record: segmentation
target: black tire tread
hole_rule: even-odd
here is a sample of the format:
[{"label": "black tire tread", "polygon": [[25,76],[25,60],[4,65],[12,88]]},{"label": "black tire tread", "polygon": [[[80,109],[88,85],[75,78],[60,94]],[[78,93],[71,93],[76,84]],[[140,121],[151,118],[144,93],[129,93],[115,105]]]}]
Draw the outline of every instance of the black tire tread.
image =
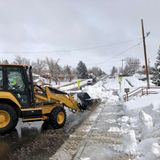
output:
[{"label": "black tire tread", "polygon": [[[50,123],[53,129],[57,129],[61,128],[65,125],[66,119],[66,113],[64,108],[59,106],[58,106],[56,107],[52,110],[52,111],[50,115]],[[64,118],[64,122],[62,124],[58,124],[57,121],[57,116],[59,112],[63,112],[65,117]]]},{"label": "black tire tread", "polygon": [[6,111],[10,114],[10,118],[11,118],[10,122],[6,127],[2,128],[0,128],[0,134],[4,134],[9,133],[16,127],[18,120],[18,116],[16,111],[13,107],[8,104],[5,104],[1,103],[0,106],[0,110],[2,110]]}]

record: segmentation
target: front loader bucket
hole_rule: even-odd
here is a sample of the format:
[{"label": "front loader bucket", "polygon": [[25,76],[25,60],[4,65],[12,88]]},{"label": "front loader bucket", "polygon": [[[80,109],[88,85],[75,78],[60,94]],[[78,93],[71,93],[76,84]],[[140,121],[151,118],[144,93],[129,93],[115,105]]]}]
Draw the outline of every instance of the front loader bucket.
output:
[{"label": "front loader bucket", "polygon": [[80,109],[85,110],[86,110],[88,106],[92,105],[93,103],[91,98],[87,92],[80,92],[82,93],[77,93],[77,98],[78,98],[80,102],[79,101],[80,107],[79,105]]}]

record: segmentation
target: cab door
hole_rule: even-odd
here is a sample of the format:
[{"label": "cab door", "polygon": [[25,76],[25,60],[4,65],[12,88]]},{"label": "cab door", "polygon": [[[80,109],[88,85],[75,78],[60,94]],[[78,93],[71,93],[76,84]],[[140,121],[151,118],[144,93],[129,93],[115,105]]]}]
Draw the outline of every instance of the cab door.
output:
[{"label": "cab door", "polygon": [[24,71],[23,73],[23,68],[21,67],[11,66],[13,67],[8,66],[6,67],[5,67],[6,83],[6,89],[14,95],[22,106],[25,108],[30,106],[30,100],[29,95],[27,81],[25,78]]}]

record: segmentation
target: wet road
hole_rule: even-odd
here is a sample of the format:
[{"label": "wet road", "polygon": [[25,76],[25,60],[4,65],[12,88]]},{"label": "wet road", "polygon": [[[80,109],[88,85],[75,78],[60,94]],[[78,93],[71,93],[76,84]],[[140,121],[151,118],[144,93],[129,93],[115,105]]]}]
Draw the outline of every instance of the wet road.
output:
[{"label": "wet road", "polygon": [[88,117],[70,136],[56,153],[49,159],[52,160],[133,160],[135,159],[134,155],[126,153],[123,149],[124,145],[123,144],[123,132],[121,132],[121,129],[125,127],[126,123],[121,123],[121,118],[126,115],[123,111],[123,106],[120,104],[113,104],[105,103],[107,104],[102,104],[95,109]]},{"label": "wet road", "polygon": [[82,113],[77,113],[73,114],[73,113],[67,111],[67,120],[64,128],[62,129],[54,130],[50,128],[46,128],[46,126],[41,122],[26,123],[22,123],[21,120],[19,122],[16,128],[12,133],[2,136],[0,136],[0,160],[29,160],[27,159],[34,160],[43,160],[47,159],[54,154],[57,150],[66,140],[69,136],[74,130],[74,129],[84,121],[92,111],[95,106],[91,106],[93,107],[88,111],[86,111]]},{"label": "wet road", "polygon": [[[0,159],[6,160],[10,160],[15,159],[19,160],[24,159],[22,160],[33,159],[46,159],[44,158],[48,156],[48,154],[52,154],[64,141],[67,137],[67,133],[65,133],[63,129],[58,130],[54,130],[50,129],[44,130],[42,128],[42,123],[38,122],[30,124],[24,124],[20,122],[15,130],[11,133],[0,137]],[[50,153],[50,149],[51,149],[54,148],[52,153]]]}]

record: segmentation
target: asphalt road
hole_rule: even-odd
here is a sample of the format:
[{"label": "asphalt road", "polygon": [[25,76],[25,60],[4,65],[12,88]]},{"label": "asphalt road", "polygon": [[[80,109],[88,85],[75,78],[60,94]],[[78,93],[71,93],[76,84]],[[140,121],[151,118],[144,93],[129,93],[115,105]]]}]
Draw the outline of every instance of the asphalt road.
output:
[{"label": "asphalt road", "polygon": [[53,155],[62,144],[67,140],[70,135],[75,129],[77,127],[86,119],[95,107],[96,106],[92,106],[90,109],[84,112],[76,113],[74,114],[68,111],[67,112],[67,120],[65,125],[63,129],[54,130],[45,126],[42,122],[24,123],[23,124],[20,120],[15,130],[9,134],[3,135],[5,136],[0,136],[0,160],[29,160],[27,159],[34,160],[46,160]]}]

